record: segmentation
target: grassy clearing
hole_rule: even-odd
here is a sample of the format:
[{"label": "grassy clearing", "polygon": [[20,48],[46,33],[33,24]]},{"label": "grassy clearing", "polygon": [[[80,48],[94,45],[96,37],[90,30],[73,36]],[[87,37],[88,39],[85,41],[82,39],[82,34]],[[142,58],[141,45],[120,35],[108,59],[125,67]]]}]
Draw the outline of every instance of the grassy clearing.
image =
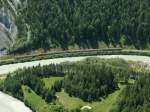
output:
[{"label": "grassy clearing", "polygon": [[[57,106],[53,104],[49,104],[28,87],[26,86],[22,86],[22,87],[24,94],[24,100],[26,100],[32,108],[38,112],[55,112],[56,109],[60,107],[60,105],[63,105],[65,108],[70,110],[83,107],[84,106],[88,106],[92,107],[92,111],[95,112],[109,112],[113,107],[116,103],[118,99],[119,96],[126,86],[127,85],[119,85],[120,90],[117,90],[111,94],[107,97],[105,98],[101,98],[101,101],[94,102],[88,103],[90,102],[84,102],[84,101],[80,99],[75,97],[71,97],[63,90],[60,92],[56,93],[56,96],[58,96],[58,98],[56,102]],[[48,78],[45,78],[41,79],[45,82],[45,86],[50,89],[55,82],[55,81],[62,80],[63,77],[52,77]]]},{"label": "grassy clearing", "polygon": [[43,78],[42,80],[44,81],[45,85],[46,88],[51,89],[51,88],[54,84],[55,82],[63,79],[63,77],[51,77],[47,78]]},{"label": "grassy clearing", "polygon": [[52,104],[48,104],[48,103],[44,101],[46,100],[44,100],[33,91],[28,87],[26,86],[22,86],[23,91],[24,95],[24,100],[28,102],[29,106],[30,104],[33,110],[36,110],[36,112],[55,112],[55,108],[56,110],[59,106],[60,105],[57,106]]},{"label": "grassy clearing", "polygon": [[115,103],[116,103],[119,96],[123,90],[126,86],[124,85],[119,85],[120,89],[118,90],[117,90],[104,99],[103,97],[101,102],[96,102],[88,103],[90,102],[85,102],[78,98],[68,96],[68,94],[63,91],[62,92],[58,92],[57,94],[58,98],[58,102],[60,103],[66,108],[71,110],[72,109],[78,108],[83,106],[87,106],[87,105],[93,108],[91,109],[95,112],[109,112],[113,107]]}]

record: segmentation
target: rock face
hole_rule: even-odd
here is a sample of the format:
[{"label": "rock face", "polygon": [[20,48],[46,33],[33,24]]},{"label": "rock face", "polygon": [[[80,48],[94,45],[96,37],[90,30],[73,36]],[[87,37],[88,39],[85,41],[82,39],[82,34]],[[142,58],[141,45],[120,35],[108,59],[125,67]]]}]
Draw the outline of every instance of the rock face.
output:
[{"label": "rock face", "polygon": [[8,46],[12,44],[14,40],[17,36],[18,32],[17,27],[15,21],[15,19],[17,15],[17,7],[21,4],[19,0],[1,0],[0,3],[1,4],[0,7],[0,51],[4,50],[4,49],[8,48]]}]

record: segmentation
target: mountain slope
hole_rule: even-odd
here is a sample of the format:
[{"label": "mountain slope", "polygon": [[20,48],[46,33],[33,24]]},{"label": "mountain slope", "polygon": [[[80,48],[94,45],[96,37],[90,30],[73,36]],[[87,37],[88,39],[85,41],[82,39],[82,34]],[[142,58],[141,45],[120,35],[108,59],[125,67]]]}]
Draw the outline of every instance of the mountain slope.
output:
[{"label": "mountain slope", "polygon": [[150,38],[150,1],[148,0],[81,0],[73,0],[75,1],[69,0],[44,0],[44,2],[40,0],[32,0],[24,1],[26,0],[21,0],[22,5],[19,11],[18,15],[16,19],[16,23],[19,30],[18,37],[16,43],[12,45],[10,51],[17,52],[23,52],[28,50],[32,50],[40,48],[48,49],[59,48],[65,49],[74,48],[98,48],[101,46],[100,42],[104,42],[106,47],[113,46],[122,46],[120,47],[129,46],[133,46],[138,49],[149,48]]}]

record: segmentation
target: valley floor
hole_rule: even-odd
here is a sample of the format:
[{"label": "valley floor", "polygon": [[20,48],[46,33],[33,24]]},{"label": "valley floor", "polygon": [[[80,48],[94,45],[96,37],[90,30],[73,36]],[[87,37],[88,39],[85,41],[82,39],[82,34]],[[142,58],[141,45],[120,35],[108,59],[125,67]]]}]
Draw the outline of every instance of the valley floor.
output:
[{"label": "valley floor", "polygon": [[[67,94],[62,91],[63,92],[58,93],[59,98],[59,102],[67,108],[72,108],[75,106],[74,103],[76,104],[77,103],[81,104],[81,106],[88,105],[94,108],[95,110],[95,112],[108,112],[109,110],[116,101],[117,97],[120,93],[124,87],[125,86],[120,86],[121,89],[111,94],[105,99],[103,99],[101,103],[97,102],[92,104],[88,104],[75,98],[73,98],[69,104],[64,104],[63,99],[63,98],[68,99],[70,99]],[[74,57],[64,58],[52,59],[36,61],[31,62],[21,63],[6,65],[0,66],[0,74],[6,74],[6,73],[14,71],[19,68],[34,66],[41,64],[42,65],[47,65],[51,63],[59,63],[67,61],[79,61],[86,58],[87,56],[83,57]],[[32,111],[23,104],[23,103],[12,97],[0,92],[0,110],[2,110],[2,112],[30,112]],[[139,61],[145,63],[150,64],[150,57],[143,56],[139,56],[123,55],[112,55],[108,56],[109,55],[105,56],[98,56],[96,57],[105,58],[121,58],[126,60],[135,61]],[[32,97],[32,94],[27,94],[26,98],[27,97],[28,97],[33,100],[34,100],[34,97]],[[37,96],[35,99],[40,100],[42,99]],[[43,102],[44,105],[48,105],[46,104]],[[22,87],[25,88],[27,87]],[[104,110],[105,108],[106,110]],[[72,105],[74,106],[71,106]],[[102,108],[99,108],[100,107]],[[106,108],[107,106],[107,109]]]}]

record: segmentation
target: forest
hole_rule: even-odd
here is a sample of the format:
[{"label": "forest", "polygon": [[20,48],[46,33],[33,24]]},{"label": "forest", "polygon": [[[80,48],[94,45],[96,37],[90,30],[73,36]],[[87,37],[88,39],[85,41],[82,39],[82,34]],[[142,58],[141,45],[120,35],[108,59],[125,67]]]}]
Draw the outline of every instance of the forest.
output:
[{"label": "forest", "polygon": [[16,18],[16,22],[19,30],[18,38],[15,43],[11,46],[10,51],[17,52],[25,51],[29,51],[34,49],[43,48],[47,50],[55,48],[61,48],[64,50],[77,46],[81,49],[88,48],[98,48],[102,46],[100,42],[106,43],[104,44],[107,45],[102,47],[120,46],[119,47],[131,46],[137,49],[149,48],[150,38],[150,6],[150,0],[73,0],[75,1],[69,0],[45,0],[44,2],[40,0],[28,0],[27,5],[19,9],[19,14]]},{"label": "forest", "polygon": [[[24,89],[22,88],[28,87],[27,92],[31,93],[33,91],[39,96],[48,104],[54,103],[54,108],[53,112],[83,112],[79,108],[71,110],[66,109],[62,106],[59,107],[57,101],[59,97],[55,94],[64,90],[70,97],[74,97],[79,98],[86,102],[94,102],[96,101],[101,102],[100,98],[105,97],[114,92],[120,89],[118,85],[122,83],[123,84],[128,85],[124,91],[122,96],[120,100],[118,101],[117,106],[117,111],[114,112],[130,112],[130,109],[133,109],[133,112],[143,112],[143,108],[147,110],[148,108],[149,102],[147,98],[149,89],[147,89],[149,82],[149,77],[148,73],[144,72],[138,72],[135,68],[130,65],[132,64],[121,59],[109,59],[89,58],[85,59],[85,60],[77,62],[66,62],[59,64],[52,64],[43,66],[39,65],[34,67],[20,69],[12,73],[8,74],[7,78],[0,84],[0,90],[7,93],[12,95],[17,98],[23,101],[33,110],[37,112],[37,108],[33,105],[30,104],[31,102],[25,99]],[[62,77],[61,80],[56,81],[49,89],[45,87],[51,85],[45,85],[45,82],[41,79],[46,78],[51,78],[53,77]],[[129,79],[137,80],[136,84],[130,84]],[[143,94],[147,94],[142,97],[140,96]],[[144,84],[145,82],[146,80],[146,84]]]},{"label": "forest", "polygon": [[114,111],[117,112],[149,112],[150,110],[150,103],[149,99],[150,91],[150,75],[149,73],[143,76],[133,85],[129,85],[125,91],[123,96],[118,105],[119,109]]},{"label": "forest", "polygon": [[[64,83],[64,87],[66,92],[69,93],[69,96],[74,96],[79,97],[84,100],[87,101],[92,101],[97,100],[101,97],[99,96],[107,96],[108,94],[116,89],[117,89],[118,86],[116,80],[115,82],[114,74],[112,72],[111,68],[103,66],[103,65],[100,67],[95,65],[91,65],[89,66],[82,66],[74,72],[69,74],[67,78],[65,78]],[[107,72],[102,71],[105,70],[107,71]],[[109,72],[109,74],[107,73],[108,72]]]}]

